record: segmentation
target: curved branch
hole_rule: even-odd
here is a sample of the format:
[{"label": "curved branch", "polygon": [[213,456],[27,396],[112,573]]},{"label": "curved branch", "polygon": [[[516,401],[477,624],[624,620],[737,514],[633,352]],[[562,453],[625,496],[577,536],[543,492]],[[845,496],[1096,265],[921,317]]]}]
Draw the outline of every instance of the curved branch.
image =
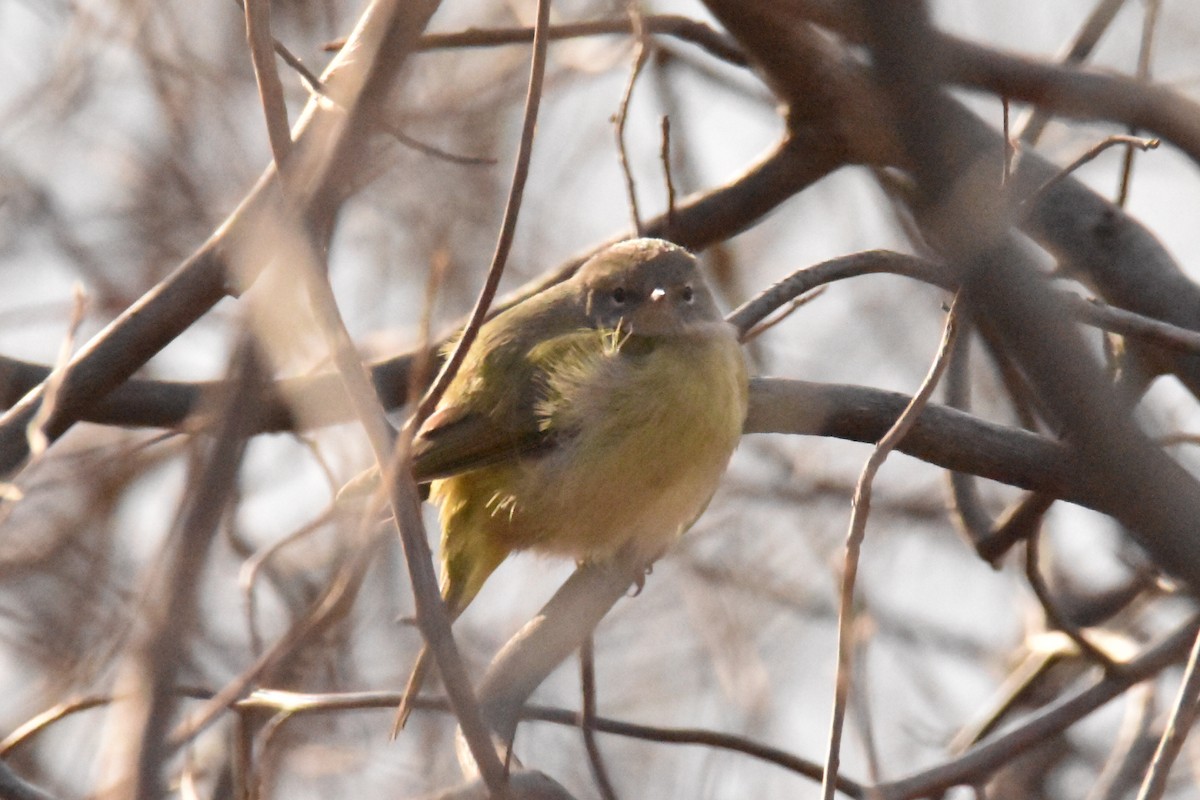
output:
[{"label": "curved branch", "polygon": [[[682,15],[666,14],[643,15],[645,33],[667,35],[698,46],[717,58],[738,66],[746,66],[746,56],[732,39],[702,22]],[[460,32],[426,34],[420,41],[420,50],[485,47],[511,44],[531,43],[533,39],[533,29],[528,27],[491,29],[475,28]],[[633,34],[633,22],[627,17],[586,22],[552,25],[547,31],[550,41],[607,34]]]},{"label": "curved branch", "polygon": [[[149,291],[86,344],[71,361],[52,416],[44,430],[51,439],[62,435],[83,413],[85,409],[112,391],[226,295],[238,292],[233,282],[251,283],[264,263],[244,264],[244,271],[230,280],[228,254],[261,233],[264,206],[268,211],[279,201],[277,174],[269,167],[245,199],[213,236],[169,277]],[[353,161],[372,129],[377,110],[396,74],[416,45],[417,38],[438,6],[438,1],[372,0],[352,34],[355,45],[335,58],[323,77],[328,92],[350,111],[327,110],[315,99],[310,102],[297,125],[291,163],[298,185],[307,186],[304,196],[289,197],[316,231],[330,231],[349,163]],[[0,418],[0,476],[18,469],[30,453],[24,429],[43,401],[44,388],[34,388]]]},{"label": "curved branch", "polygon": [[[895,128],[885,114],[891,103],[861,64],[814,32],[811,22],[833,30],[855,43],[865,41],[864,22],[855,5],[821,0],[705,0],[708,7],[737,38],[780,98],[790,104],[788,118],[794,133],[844,149],[844,160],[884,167],[912,165],[896,145]],[[1119,208],[1072,178],[1065,178],[1043,193],[1018,225],[1058,260],[1061,270],[1086,282],[1110,304],[1184,328],[1200,331],[1200,291],[1149,230]],[[998,53],[927,28],[922,38],[922,59],[941,54],[934,77],[963,84],[973,75],[979,88],[1030,101],[1057,112],[1134,124],[1180,146],[1200,138],[1200,105],[1160,86],[1150,93],[1142,83],[1118,76]],[[923,114],[955,133],[956,146],[941,151],[950,174],[967,175],[983,165],[999,164],[1005,145],[1002,134],[942,91],[928,93]],[[1060,168],[1031,150],[1023,152],[1012,186],[1015,196],[1027,196],[1060,174]],[[1200,398],[1200,359],[1167,356],[1168,368]],[[1200,147],[1188,150],[1194,159],[1200,157]]]},{"label": "curved branch", "polygon": [[1010,230],[981,159],[972,160],[970,170],[955,169],[951,155],[972,149],[953,122],[937,114],[944,97],[926,51],[931,28],[923,6],[875,1],[868,16],[870,49],[876,77],[896,102],[888,103],[917,188],[915,204],[928,238],[959,269],[962,296],[976,319],[993,327],[998,341],[1022,368],[1036,392],[1078,452],[1085,479],[1109,493],[1103,510],[1125,524],[1136,541],[1158,566],[1196,589],[1200,587],[1200,558],[1196,557],[1196,533],[1191,521],[1200,517],[1200,485],[1188,472],[1149,441],[1132,418],[1125,398],[1118,396],[1064,314],[1062,305]]},{"label": "curved branch", "polygon": [[1107,675],[1070,697],[1054,704],[1037,713],[1013,730],[989,740],[959,757],[911,776],[871,787],[881,800],[906,800],[937,795],[954,786],[978,784],[984,781],[997,770],[1010,763],[1014,757],[1065,731],[1075,723],[1142,681],[1155,675],[1166,667],[1184,658],[1195,637],[1199,622],[1194,618],[1141,656],[1126,664],[1120,673]]},{"label": "curved branch", "polygon": [[[1174,144],[1200,164],[1200,104],[1189,97],[1166,86],[1148,83],[1113,72],[1078,66],[1076,62],[1061,63],[999,50],[931,28],[922,38],[921,53],[941,81],[1032,104],[1057,115],[1082,120],[1106,120],[1153,133]],[[774,25],[787,27],[815,23],[861,45],[869,38],[868,19],[856,5],[825,0],[783,0],[771,4]],[[742,45],[757,59],[748,40],[738,37]],[[710,8],[732,0],[708,1]]]}]

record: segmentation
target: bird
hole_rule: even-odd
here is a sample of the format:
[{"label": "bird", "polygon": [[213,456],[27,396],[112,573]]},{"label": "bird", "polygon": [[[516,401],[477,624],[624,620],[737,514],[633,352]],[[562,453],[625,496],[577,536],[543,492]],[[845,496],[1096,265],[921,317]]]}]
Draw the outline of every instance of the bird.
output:
[{"label": "bird", "polygon": [[[457,618],[475,597],[489,576],[512,552],[525,550],[587,562],[602,562],[629,548],[638,562],[648,565],[662,555],[704,512],[740,438],[748,407],[748,375],[735,328],[724,320],[691,252],[662,239],[638,238],[613,244],[594,255],[570,278],[503,311],[481,327],[477,339],[435,409],[416,434],[412,448],[413,473],[418,481],[429,481],[429,499],[438,507],[442,530],[440,592],[452,620]],[[421,649],[398,710],[393,734],[405,725],[428,668],[428,649]]]}]

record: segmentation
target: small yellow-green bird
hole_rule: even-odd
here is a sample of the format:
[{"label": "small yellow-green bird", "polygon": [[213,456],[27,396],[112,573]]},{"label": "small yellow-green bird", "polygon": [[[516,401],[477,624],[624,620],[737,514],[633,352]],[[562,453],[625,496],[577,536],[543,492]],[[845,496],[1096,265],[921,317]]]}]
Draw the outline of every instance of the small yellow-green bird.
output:
[{"label": "small yellow-green bird", "polygon": [[[723,320],[691,254],[676,245],[658,239],[636,239],[613,245],[594,256],[571,278],[503,312],[483,326],[475,343],[437,408],[416,437],[412,456],[417,480],[431,480],[430,499],[439,506],[442,525],[442,596],[453,619],[472,601],[490,574],[512,551],[525,549],[587,561],[607,560],[628,544],[647,564],[661,555],[705,510],[740,436],[748,407],[747,372],[734,328]],[[397,716],[397,727],[403,726],[424,676],[427,654],[421,651]]]}]

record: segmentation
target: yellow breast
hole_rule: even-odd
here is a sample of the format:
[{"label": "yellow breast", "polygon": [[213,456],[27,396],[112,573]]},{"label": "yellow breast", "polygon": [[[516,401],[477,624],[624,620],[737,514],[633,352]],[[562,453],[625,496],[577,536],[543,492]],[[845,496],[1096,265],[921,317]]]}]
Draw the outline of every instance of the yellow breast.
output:
[{"label": "yellow breast", "polygon": [[546,423],[570,432],[550,455],[470,473],[447,482],[437,490],[467,513],[467,505],[486,506],[486,513],[468,513],[473,538],[481,534],[510,550],[528,548],[584,560],[607,558],[632,541],[646,560],[660,555],[704,510],[739,439],[747,408],[747,382],[744,362],[732,329],[721,322],[698,335],[663,337],[643,354],[631,354],[613,346],[594,350],[595,363],[579,365],[568,374],[550,376],[555,400]]}]

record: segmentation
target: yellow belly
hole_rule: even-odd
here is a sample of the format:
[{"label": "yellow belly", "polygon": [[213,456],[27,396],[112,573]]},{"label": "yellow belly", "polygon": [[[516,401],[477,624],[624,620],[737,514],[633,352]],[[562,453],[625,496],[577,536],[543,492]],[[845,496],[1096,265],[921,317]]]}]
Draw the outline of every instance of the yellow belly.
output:
[{"label": "yellow belly", "polygon": [[[646,560],[658,557],[705,510],[739,438],[748,405],[744,362],[731,328],[722,325],[717,336],[671,338],[657,343],[651,353],[633,358],[612,352],[597,354],[607,362],[585,370],[589,380],[563,388],[566,410],[556,421],[575,433],[546,455],[485,468],[434,483],[431,496],[443,509],[443,557],[452,580],[478,585],[511,550],[528,549],[584,560],[606,559],[630,542]],[[464,586],[468,601],[479,585]]]}]

